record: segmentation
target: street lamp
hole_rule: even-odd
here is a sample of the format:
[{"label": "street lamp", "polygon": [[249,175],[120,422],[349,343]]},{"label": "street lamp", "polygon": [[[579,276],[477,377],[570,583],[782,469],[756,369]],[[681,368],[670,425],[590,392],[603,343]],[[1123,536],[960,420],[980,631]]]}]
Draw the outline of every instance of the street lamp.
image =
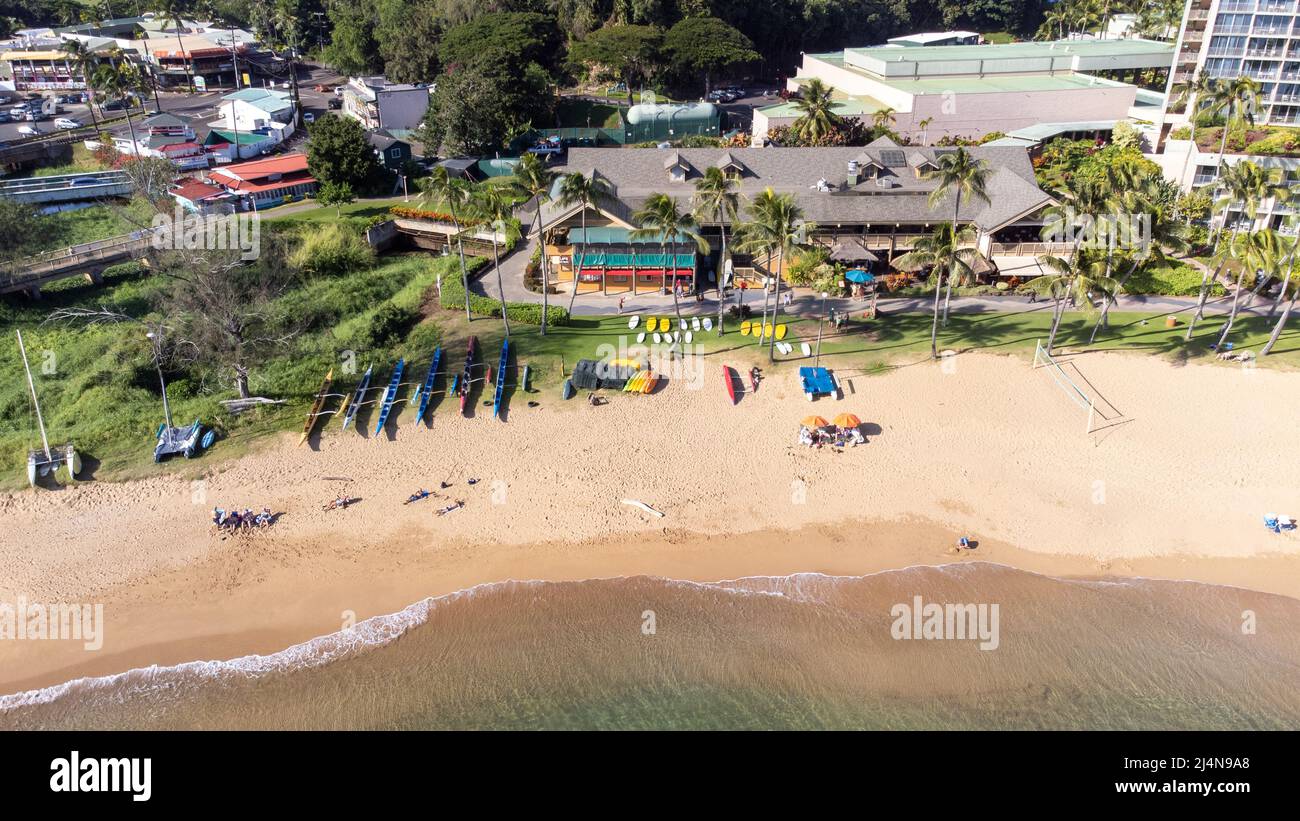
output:
[{"label": "street lamp", "polygon": [[819,366],[820,350],[823,330],[826,313],[826,306],[829,295],[829,293],[824,290],[821,295],[823,299],[823,303],[822,307],[821,316],[819,320],[819,328],[816,347],[816,354],[814,367]]}]

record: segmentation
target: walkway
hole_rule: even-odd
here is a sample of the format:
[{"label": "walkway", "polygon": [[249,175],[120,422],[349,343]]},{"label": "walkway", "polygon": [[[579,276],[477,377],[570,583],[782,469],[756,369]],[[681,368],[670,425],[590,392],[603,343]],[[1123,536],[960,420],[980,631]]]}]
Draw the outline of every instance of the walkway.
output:
[{"label": "walkway", "polygon": [[[1052,310],[1052,300],[1028,301],[1027,297],[1009,295],[994,297],[953,297],[950,307],[952,313],[1017,313]],[[507,302],[541,302],[541,294],[524,288],[524,270],[535,248],[535,239],[521,244],[501,260],[502,278]],[[1158,314],[1195,311],[1197,297],[1142,296],[1120,295],[1111,311]],[[623,314],[672,314],[675,307],[672,296],[649,291],[625,296]],[[577,296],[573,314],[588,316],[611,316],[619,313],[619,295],[596,292]],[[883,297],[878,302],[879,313],[930,313],[933,309],[933,297]],[[791,306],[782,309],[782,314],[815,317],[821,313],[821,299],[806,288],[797,288]],[[706,291],[703,303],[690,296],[681,300],[682,314],[717,316],[716,291]],[[474,293],[498,299],[497,279],[490,259],[470,286]],[[827,300],[826,308],[842,312],[861,312],[869,304],[862,299],[835,298]],[[1261,296],[1248,308],[1249,294],[1242,297],[1239,315],[1267,315],[1272,301]],[[1231,308],[1231,295],[1208,299],[1204,310],[1208,314],[1227,313]],[[744,303],[761,312],[762,291],[745,292]],[[550,305],[567,306],[571,294],[564,292],[550,296]],[[738,291],[728,296],[728,305],[736,304]]]}]

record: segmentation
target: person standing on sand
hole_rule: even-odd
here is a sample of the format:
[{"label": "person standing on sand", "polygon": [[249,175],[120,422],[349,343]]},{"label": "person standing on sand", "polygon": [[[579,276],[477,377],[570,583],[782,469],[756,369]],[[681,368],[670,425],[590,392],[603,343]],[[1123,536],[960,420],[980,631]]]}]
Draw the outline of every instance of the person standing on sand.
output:
[{"label": "person standing on sand", "polygon": [[620,297],[618,304],[618,312],[621,316],[624,310],[625,297]]}]

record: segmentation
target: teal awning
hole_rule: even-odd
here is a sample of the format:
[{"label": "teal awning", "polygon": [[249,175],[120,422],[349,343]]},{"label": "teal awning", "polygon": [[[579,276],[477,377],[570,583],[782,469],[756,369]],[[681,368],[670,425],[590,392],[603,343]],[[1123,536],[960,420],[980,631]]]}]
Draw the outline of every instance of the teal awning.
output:
[{"label": "teal awning", "polygon": [[[672,238],[663,239],[659,236],[635,239],[631,237],[632,232],[628,229],[616,227],[590,227],[585,230],[581,228],[570,229],[568,233],[568,240],[570,244],[594,245],[603,244],[648,244],[657,245],[665,242],[669,243],[674,242]],[[693,243],[685,234],[678,232],[676,242],[680,244]]]}]

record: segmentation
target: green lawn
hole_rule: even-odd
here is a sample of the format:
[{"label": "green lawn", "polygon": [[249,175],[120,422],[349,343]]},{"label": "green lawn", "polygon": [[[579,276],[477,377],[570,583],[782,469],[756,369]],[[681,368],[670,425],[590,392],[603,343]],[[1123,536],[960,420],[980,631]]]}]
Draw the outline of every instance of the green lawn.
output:
[{"label": "green lawn", "polygon": [[395,197],[359,200],[340,207],[314,205],[295,209],[295,204],[274,208],[262,213],[262,218],[269,221],[286,222],[336,222],[340,217],[367,220],[373,217],[387,214],[392,206],[405,204],[414,207],[419,207],[418,198],[418,191],[411,190],[409,203],[404,202],[404,197],[400,195]]},{"label": "green lawn", "polygon": [[620,128],[621,122],[618,106],[572,98],[562,98],[557,107],[559,121],[563,127],[574,128],[601,128]]}]

